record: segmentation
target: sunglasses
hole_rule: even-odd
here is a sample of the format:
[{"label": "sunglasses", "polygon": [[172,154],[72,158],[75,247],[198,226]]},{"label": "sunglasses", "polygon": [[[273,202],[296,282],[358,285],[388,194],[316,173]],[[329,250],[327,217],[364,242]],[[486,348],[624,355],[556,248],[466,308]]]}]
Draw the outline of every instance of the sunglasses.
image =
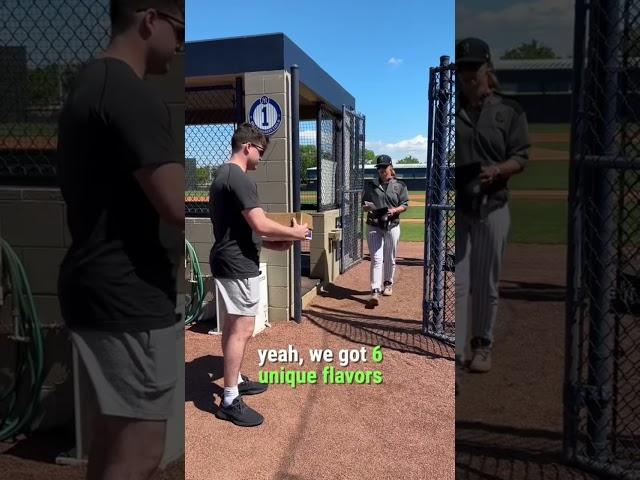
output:
[{"label": "sunglasses", "polygon": [[252,146],[259,152],[261,158],[264,153],[266,149],[258,145],[251,143],[248,144]]},{"label": "sunglasses", "polygon": [[[176,39],[179,45],[178,51],[183,51],[185,40],[185,24],[184,20],[167,13],[157,10],[156,9],[157,16],[167,21],[173,29]],[[135,13],[145,12],[150,9],[138,9]]]}]

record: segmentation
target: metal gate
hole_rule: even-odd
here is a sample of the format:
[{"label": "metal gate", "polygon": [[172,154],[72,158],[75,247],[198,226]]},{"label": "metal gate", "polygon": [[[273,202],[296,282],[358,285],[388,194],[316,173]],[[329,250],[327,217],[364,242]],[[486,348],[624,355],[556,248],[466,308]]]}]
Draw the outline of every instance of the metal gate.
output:
[{"label": "metal gate", "polygon": [[340,170],[339,176],[340,184],[338,188],[341,200],[341,219],[342,237],[340,255],[340,272],[343,273],[360,261],[363,256],[363,213],[361,204],[364,184],[365,122],[364,116],[343,107],[343,123],[342,162],[337,166]]},{"label": "metal gate", "polygon": [[455,275],[454,271],[455,241],[455,194],[453,173],[455,161],[455,66],[449,64],[449,57],[443,56],[439,67],[430,68],[428,133],[429,143],[427,165],[424,256],[423,333],[434,337],[449,343],[455,343]]},{"label": "metal gate", "polygon": [[184,147],[185,157],[185,214],[191,217],[209,217],[208,201],[209,189],[219,166],[228,161],[231,155],[231,139],[235,130],[243,118],[243,92],[241,79],[237,79],[236,84],[185,88],[185,143]]},{"label": "metal gate", "polygon": [[640,478],[640,335],[640,116],[638,32],[640,28],[640,1],[591,1],[577,0],[576,5],[574,59],[574,77],[569,200],[569,232],[567,281],[566,364],[564,392],[564,453],[568,461],[598,472],[620,478]]}]

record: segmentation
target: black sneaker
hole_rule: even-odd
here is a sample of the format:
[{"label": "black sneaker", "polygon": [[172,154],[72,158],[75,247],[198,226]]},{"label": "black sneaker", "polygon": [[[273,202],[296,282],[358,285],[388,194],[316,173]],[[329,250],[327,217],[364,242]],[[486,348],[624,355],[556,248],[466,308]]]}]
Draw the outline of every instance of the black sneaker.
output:
[{"label": "black sneaker", "polygon": [[231,404],[227,406],[223,406],[223,400],[221,401],[219,409],[215,412],[215,416],[220,419],[230,421],[236,425],[244,427],[250,427],[257,426],[263,423],[264,417],[256,411],[245,404],[241,396],[235,398]]},{"label": "black sneaker", "polygon": [[252,381],[245,375],[240,375],[243,381],[238,384],[238,391],[240,395],[254,395],[262,393],[266,391],[269,385],[261,383]]}]

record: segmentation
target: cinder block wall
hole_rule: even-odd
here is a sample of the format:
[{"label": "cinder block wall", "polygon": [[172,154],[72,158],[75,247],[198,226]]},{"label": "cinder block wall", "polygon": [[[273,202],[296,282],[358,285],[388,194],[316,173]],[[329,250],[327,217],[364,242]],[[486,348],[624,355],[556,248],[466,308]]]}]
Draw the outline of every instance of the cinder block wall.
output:
[{"label": "cinder block wall", "polygon": [[[63,424],[73,417],[73,396],[71,378],[71,352],[70,343],[61,314],[57,294],[57,283],[59,266],[71,242],[66,225],[66,215],[63,200],[58,188],[19,188],[0,186],[0,234],[14,249],[22,262],[31,286],[38,315],[44,327],[45,365],[45,381],[43,406],[47,415],[42,421],[42,427]],[[184,62],[181,54],[175,60],[170,74],[161,78],[149,78],[150,84],[159,91],[168,104],[171,111],[173,132],[180,155],[179,160],[184,161],[182,147],[184,143]],[[10,302],[0,307],[0,367],[14,364],[14,349],[6,334],[12,329],[11,306]],[[181,257],[184,250],[183,235],[174,228],[163,226],[161,233],[165,244]],[[184,293],[184,283],[179,281],[179,289]],[[178,268],[183,269],[183,262],[179,261]]]},{"label": "cinder block wall", "polygon": [[336,230],[336,221],[340,214],[340,210],[336,209],[322,212],[313,213],[313,237],[311,242],[310,259],[310,270],[312,278],[320,278],[325,285],[332,282],[339,276],[340,270],[340,264],[336,244],[329,239],[329,233]]},{"label": "cinder block wall", "polygon": [[[291,159],[290,100],[290,74],[284,71],[244,73],[245,113],[249,115],[251,105],[264,94],[274,99],[282,108],[282,120],[279,129],[270,138],[270,144],[257,171],[250,173],[257,183],[259,196],[266,212],[284,212],[291,211],[292,202],[290,180]],[[271,322],[289,320],[293,312],[292,266],[293,256],[292,252],[275,252],[263,248],[260,261],[267,263],[269,302],[269,318]]]}]

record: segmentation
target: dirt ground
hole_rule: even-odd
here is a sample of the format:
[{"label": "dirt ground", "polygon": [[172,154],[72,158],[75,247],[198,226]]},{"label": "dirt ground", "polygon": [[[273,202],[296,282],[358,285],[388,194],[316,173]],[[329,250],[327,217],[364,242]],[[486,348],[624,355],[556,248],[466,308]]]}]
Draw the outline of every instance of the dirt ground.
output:
[{"label": "dirt ground", "polygon": [[[382,370],[384,383],[377,385],[302,385],[294,389],[287,385],[271,385],[265,394],[246,398],[246,402],[265,416],[265,422],[257,428],[243,429],[213,417],[222,392],[223,374],[220,338],[206,334],[206,326],[195,326],[186,333],[186,480],[228,479],[297,479],[454,479],[454,369],[452,349],[421,335],[422,243],[402,243],[400,247],[394,296],[383,299],[380,306],[372,310],[364,308],[369,290],[369,261],[364,261],[347,272],[306,310],[302,324],[276,324],[253,339],[247,349],[243,372],[255,378],[258,374],[258,349],[296,348],[305,360],[303,368],[290,364],[289,368],[320,371],[324,365],[309,362],[308,349],[330,349],[338,355],[339,350],[381,345],[384,357],[379,367],[370,362],[343,368],[347,370]],[[279,370],[280,364],[270,364],[263,369]]]},{"label": "dirt ground", "polygon": [[508,245],[501,283],[501,300],[496,328],[492,370],[486,374],[459,372],[460,392],[456,399],[456,479],[521,479],[525,480],[552,479],[586,479],[597,478],[562,464],[561,458],[562,440],[562,397],[564,358],[565,263],[566,246]]}]

